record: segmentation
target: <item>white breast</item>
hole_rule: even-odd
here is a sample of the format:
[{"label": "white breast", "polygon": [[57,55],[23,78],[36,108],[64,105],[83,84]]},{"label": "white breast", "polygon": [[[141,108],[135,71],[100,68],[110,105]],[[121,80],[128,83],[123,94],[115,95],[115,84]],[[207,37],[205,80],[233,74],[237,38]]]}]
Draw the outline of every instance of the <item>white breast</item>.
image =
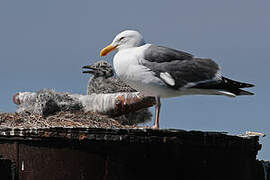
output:
[{"label": "white breast", "polygon": [[117,75],[120,76],[127,76],[131,73],[130,70],[128,71],[129,68],[132,64],[134,66],[139,65],[139,60],[142,59],[143,55],[143,51],[151,44],[147,44],[139,47],[136,47],[124,49],[119,50],[115,55],[113,61],[114,68]]}]

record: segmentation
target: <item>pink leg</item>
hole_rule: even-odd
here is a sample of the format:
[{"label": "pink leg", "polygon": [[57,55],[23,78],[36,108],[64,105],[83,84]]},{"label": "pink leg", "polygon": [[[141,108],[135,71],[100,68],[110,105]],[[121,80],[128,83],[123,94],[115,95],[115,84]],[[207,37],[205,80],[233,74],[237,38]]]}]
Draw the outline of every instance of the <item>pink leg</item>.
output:
[{"label": "pink leg", "polygon": [[146,128],[159,129],[159,117],[161,104],[160,101],[160,97],[155,97],[156,99],[155,112],[155,116],[154,125],[150,127],[148,126],[143,126],[139,128]]},{"label": "pink leg", "polygon": [[159,121],[160,109],[161,105],[160,101],[160,97],[154,97],[156,98],[155,113],[155,118],[154,125],[151,127],[154,129],[159,129]]}]

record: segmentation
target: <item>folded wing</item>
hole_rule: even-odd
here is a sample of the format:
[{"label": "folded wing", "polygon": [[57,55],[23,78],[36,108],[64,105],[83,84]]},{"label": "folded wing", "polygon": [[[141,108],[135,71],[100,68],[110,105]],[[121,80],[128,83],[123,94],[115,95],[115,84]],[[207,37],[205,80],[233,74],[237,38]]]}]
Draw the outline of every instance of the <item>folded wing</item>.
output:
[{"label": "folded wing", "polygon": [[145,52],[144,58],[141,62],[142,65],[146,67],[153,72],[155,76],[162,80],[166,85],[174,89],[188,88],[207,89],[213,89],[225,91],[230,92],[236,95],[251,95],[252,93],[239,89],[241,88],[253,87],[253,85],[236,81],[223,77],[221,74],[219,66],[213,60],[209,59],[198,58],[194,58],[191,54],[164,47],[151,45]]}]

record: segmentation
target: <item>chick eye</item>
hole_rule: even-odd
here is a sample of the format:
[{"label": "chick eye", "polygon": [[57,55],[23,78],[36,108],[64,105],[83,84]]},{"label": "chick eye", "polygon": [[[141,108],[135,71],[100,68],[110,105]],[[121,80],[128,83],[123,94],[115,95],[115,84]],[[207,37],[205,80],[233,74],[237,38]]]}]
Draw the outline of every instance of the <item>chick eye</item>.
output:
[{"label": "chick eye", "polygon": [[122,37],[118,40],[120,41],[124,39],[124,37]]}]

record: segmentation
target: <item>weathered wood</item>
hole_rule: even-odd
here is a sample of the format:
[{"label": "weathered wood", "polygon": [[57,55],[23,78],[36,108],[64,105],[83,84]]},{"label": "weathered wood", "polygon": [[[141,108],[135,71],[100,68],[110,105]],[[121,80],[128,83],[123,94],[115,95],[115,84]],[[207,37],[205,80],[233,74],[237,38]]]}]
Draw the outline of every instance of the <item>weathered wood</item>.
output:
[{"label": "weathered wood", "polygon": [[15,180],[16,173],[15,171],[15,167],[12,161],[8,159],[6,159],[0,158],[0,179],[3,180]]},{"label": "weathered wood", "polygon": [[[250,137],[246,138],[215,132],[188,131],[167,129],[162,130],[142,129],[112,129],[90,128],[44,128],[42,129],[0,129],[0,152],[3,156],[17,162],[17,166],[19,178],[28,180],[35,179],[48,179],[52,180],[57,179],[92,179],[96,180],[103,179],[111,180],[132,179],[209,179],[229,180],[228,179],[262,180],[264,177],[263,170],[256,158],[257,153],[261,146],[258,141],[259,137]],[[18,151],[14,151],[13,143],[18,143]]]},{"label": "weathered wood", "polygon": [[113,117],[117,116],[131,112],[134,112],[140,109],[147,108],[153,106],[155,103],[155,98],[151,97],[145,97],[141,94],[137,92],[133,92],[135,93],[121,93],[103,94],[81,95],[77,95],[71,94],[70,96],[74,98],[78,98],[79,102],[81,102],[84,108],[85,113],[86,112],[90,111],[97,112],[101,114],[105,114],[110,116]]},{"label": "weathered wood", "polygon": [[[33,92],[18,92],[13,97],[13,102],[19,106],[19,112],[26,110],[31,113],[36,113],[42,115],[47,115],[58,111],[62,111],[61,107],[63,107],[64,111],[69,110],[74,110],[74,106],[78,110],[80,110],[80,105],[85,112],[96,112],[102,114],[109,115],[110,117],[114,117],[129,113],[130,112],[134,112],[141,109],[150,107],[155,104],[155,98],[151,97],[145,97],[141,94],[137,92],[129,93],[123,93],[101,94],[82,95],[78,94],[57,93],[57,98],[53,99],[54,100],[48,98],[46,99],[41,97],[37,97],[37,93]],[[57,100],[61,98],[61,101]]]}]

